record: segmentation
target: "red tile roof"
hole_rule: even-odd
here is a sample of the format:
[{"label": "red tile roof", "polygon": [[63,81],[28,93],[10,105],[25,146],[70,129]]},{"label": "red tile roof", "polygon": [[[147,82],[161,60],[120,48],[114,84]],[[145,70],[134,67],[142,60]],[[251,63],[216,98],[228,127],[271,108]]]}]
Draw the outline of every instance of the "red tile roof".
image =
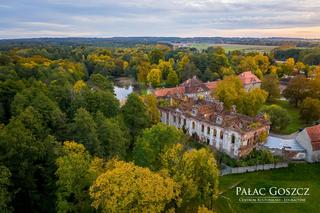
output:
[{"label": "red tile roof", "polygon": [[181,84],[179,85],[182,87],[184,87],[185,93],[192,94],[192,93],[196,93],[210,90],[206,85],[195,76],[191,77],[193,78],[187,80]]},{"label": "red tile roof", "polygon": [[311,141],[312,147],[314,151],[319,150],[320,150],[320,124],[315,126],[314,126],[306,128],[306,129]]},{"label": "red tile roof", "polygon": [[245,71],[247,72],[244,72],[238,75],[238,76],[242,82],[244,86],[245,85],[253,83],[261,83],[261,80],[255,75],[250,71]]},{"label": "red tile roof", "polygon": [[164,88],[155,90],[154,95],[155,93],[155,96],[159,97],[163,97],[173,95],[178,95],[183,96],[185,91],[184,92],[184,87],[179,86],[179,87],[168,88]]},{"label": "red tile roof", "polygon": [[211,90],[212,90],[216,89],[218,81],[211,81],[213,82],[209,82],[205,83],[206,86]]}]

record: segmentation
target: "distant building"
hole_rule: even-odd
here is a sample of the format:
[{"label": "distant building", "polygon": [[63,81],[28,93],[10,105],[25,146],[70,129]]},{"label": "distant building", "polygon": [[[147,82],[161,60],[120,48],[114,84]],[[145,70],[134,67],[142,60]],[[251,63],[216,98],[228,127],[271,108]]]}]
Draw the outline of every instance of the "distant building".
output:
[{"label": "distant building", "polygon": [[[192,78],[187,80],[178,86],[177,87],[156,89],[154,93],[157,97],[161,98],[170,97],[183,97],[185,96],[191,98],[205,97],[210,96],[210,95],[216,88],[219,81],[214,81],[205,83],[201,81],[195,76]],[[250,71],[245,72],[238,75],[238,76],[242,82],[245,89],[248,91],[255,88],[260,88],[261,84],[261,80]]]},{"label": "distant building", "polygon": [[[161,122],[171,125],[184,130],[188,134],[195,137],[197,139],[210,145],[217,150],[225,153],[234,158],[238,158],[248,154],[265,139],[269,132],[270,126],[268,121],[262,116],[251,117],[243,115],[237,113],[235,106],[230,110],[224,110],[223,103],[215,100],[208,101],[202,100],[196,100],[189,98],[184,100],[174,99],[175,103],[172,103],[168,106],[158,106],[161,113]],[[191,93],[198,92],[192,90]]]},{"label": "distant building", "polygon": [[260,88],[261,84],[261,80],[255,75],[250,71],[246,71],[238,75],[238,76],[242,82],[245,89],[248,91],[255,88]]},{"label": "distant building", "polygon": [[300,132],[296,138],[297,142],[306,150],[306,160],[309,162],[320,162],[320,124],[318,125],[317,125],[305,128],[304,130]]}]

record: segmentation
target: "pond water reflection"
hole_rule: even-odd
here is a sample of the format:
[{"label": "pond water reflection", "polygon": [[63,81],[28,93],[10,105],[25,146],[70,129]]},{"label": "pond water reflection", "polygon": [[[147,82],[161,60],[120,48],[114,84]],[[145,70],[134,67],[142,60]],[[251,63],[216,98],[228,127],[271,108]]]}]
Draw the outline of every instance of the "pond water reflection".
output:
[{"label": "pond water reflection", "polygon": [[134,88],[133,87],[132,85],[126,86],[121,86],[123,87],[115,85],[114,87],[114,91],[116,95],[116,98],[120,101],[122,101],[126,99],[128,95],[132,93]]}]

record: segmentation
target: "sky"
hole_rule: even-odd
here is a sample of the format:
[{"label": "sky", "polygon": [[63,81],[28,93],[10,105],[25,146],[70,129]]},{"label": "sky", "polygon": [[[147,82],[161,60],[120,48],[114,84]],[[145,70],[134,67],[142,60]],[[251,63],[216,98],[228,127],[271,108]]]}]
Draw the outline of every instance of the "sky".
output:
[{"label": "sky", "polygon": [[0,0],[0,38],[62,37],[102,37],[125,36],[167,36],[190,37],[206,36],[241,37],[285,37],[320,38],[320,0]]}]

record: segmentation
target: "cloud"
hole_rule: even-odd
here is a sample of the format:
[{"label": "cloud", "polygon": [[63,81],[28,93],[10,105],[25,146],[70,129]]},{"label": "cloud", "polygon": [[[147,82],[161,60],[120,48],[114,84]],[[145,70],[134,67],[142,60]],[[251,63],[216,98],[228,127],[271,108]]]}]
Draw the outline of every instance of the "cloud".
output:
[{"label": "cloud", "polygon": [[266,0],[262,1],[240,0],[89,0],[18,0],[9,1],[4,5],[0,5],[0,38],[52,36],[102,36],[106,37],[115,36],[228,36],[240,36],[244,37],[253,35],[259,37],[273,36],[312,37],[320,37],[319,33],[320,17],[317,13],[320,9],[320,0],[297,0],[293,2],[288,0]]}]

